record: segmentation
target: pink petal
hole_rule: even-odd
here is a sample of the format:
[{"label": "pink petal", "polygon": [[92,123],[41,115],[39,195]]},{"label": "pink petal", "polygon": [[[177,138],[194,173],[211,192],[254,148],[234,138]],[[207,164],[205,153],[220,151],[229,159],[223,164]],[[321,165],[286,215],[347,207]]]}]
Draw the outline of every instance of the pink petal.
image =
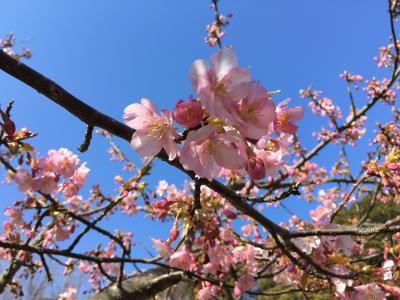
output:
[{"label": "pink petal", "polygon": [[233,100],[238,101],[247,96],[250,92],[250,74],[249,70],[245,68],[240,68],[238,67],[233,69],[228,73],[224,77],[222,80],[228,83],[229,88],[229,97]]},{"label": "pink petal", "polygon": [[156,109],[155,105],[154,104],[150,99],[146,98],[142,98],[141,101],[142,105],[150,111],[148,112],[151,112],[155,114],[157,110]]},{"label": "pink petal", "polygon": [[238,169],[242,167],[244,163],[244,159],[239,155],[238,150],[232,147],[222,143],[221,143],[217,146],[217,150],[214,154],[214,157],[217,164],[223,167],[233,170]]},{"label": "pink petal", "polygon": [[135,129],[135,130],[147,132],[151,125],[153,124],[152,119],[151,117],[137,117],[125,123],[130,127]]},{"label": "pink petal", "polygon": [[192,142],[192,141],[195,142],[202,141],[208,138],[211,134],[215,132],[216,128],[216,126],[212,125],[208,125],[203,127],[195,131],[190,131],[188,135],[186,140]]},{"label": "pink petal", "polygon": [[237,59],[235,54],[231,48],[225,47],[223,49],[218,52],[218,53],[213,55],[211,58],[212,67],[218,79],[222,78],[226,74],[231,70],[236,67],[237,67]]},{"label": "pink petal", "polygon": [[178,145],[176,143],[173,139],[172,136],[171,138],[167,140],[164,146],[166,152],[167,152],[170,161],[174,159],[178,155],[179,151]]},{"label": "pink petal", "polygon": [[201,90],[210,86],[211,84],[209,78],[209,67],[206,61],[202,60],[196,60],[192,65],[189,73],[189,77],[191,81],[193,89],[199,94]]},{"label": "pink petal", "polygon": [[305,110],[306,109],[302,106],[297,106],[295,107],[290,108],[286,109],[290,112],[290,120],[294,122],[296,122],[303,118]]},{"label": "pink petal", "polygon": [[139,156],[144,157],[151,157],[156,155],[160,152],[162,148],[162,144],[157,140],[151,136],[150,136],[146,134],[143,135],[138,132],[135,132],[132,137],[131,144],[131,145],[136,151]]}]

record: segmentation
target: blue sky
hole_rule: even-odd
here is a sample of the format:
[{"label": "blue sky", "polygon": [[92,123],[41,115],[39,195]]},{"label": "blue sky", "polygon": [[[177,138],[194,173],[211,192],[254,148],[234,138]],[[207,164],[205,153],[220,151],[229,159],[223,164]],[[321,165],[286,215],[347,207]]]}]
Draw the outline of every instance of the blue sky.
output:
[{"label": "blue sky", "polygon": [[[207,47],[203,42],[205,26],[213,19],[213,12],[208,8],[209,2],[196,0],[167,1],[163,0],[133,1],[75,0],[21,0],[4,3],[0,20],[1,36],[13,31],[22,43],[17,46],[32,49],[33,57],[26,63],[55,81],[85,102],[117,119],[121,119],[123,108],[145,96],[153,100],[159,108],[172,108],[178,98],[185,98],[192,93],[188,73],[191,63],[198,58],[208,58],[217,49]],[[390,36],[385,1],[362,0],[256,1],[221,1],[221,13],[233,12],[234,16],[223,43],[233,45],[241,65],[250,67],[253,78],[260,81],[269,90],[283,90],[274,98],[275,104],[290,96],[296,104],[308,104],[298,96],[299,89],[312,85],[340,104],[347,104],[345,83],[337,76],[344,70],[370,77],[377,73],[372,57],[377,54],[379,46],[386,44]],[[0,72],[0,102],[3,107],[11,98],[16,100],[13,117],[19,127],[27,127],[40,134],[32,143],[44,154],[49,149],[64,147],[74,149],[82,142],[85,126],[71,115],[27,86]],[[105,191],[113,193],[117,187],[112,180],[116,174],[122,174],[118,165],[110,162],[106,150],[108,146],[104,139],[96,136],[88,152],[79,156],[92,169],[89,185],[99,182]],[[109,226],[132,231],[139,241],[148,236],[165,237],[169,226],[146,222],[145,229],[140,218],[110,218]],[[299,133],[303,144],[310,148],[317,142],[310,134],[319,128],[322,122],[308,111],[300,125]],[[161,162],[157,162],[150,181],[152,186],[162,178],[179,185],[186,177]],[[10,187],[0,186],[1,208],[8,206],[20,196]],[[297,198],[288,200],[287,205],[302,217],[307,216],[308,206]],[[330,158],[338,153],[338,148],[330,147],[317,158],[322,165],[329,166]],[[353,160],[360,161],[359,151],[366,151],[369,142],[367,137],[350,155]],[[122,140],[120,143],[134,162],[140,161],[132,150]],[[276,221],[286,220],[288,215],[281,210],[269,217]],[[360,96],[357,100],[358,107],[366,103],[367,99]],[[377,109],[371,113],[376,116],[383,110]]]}]

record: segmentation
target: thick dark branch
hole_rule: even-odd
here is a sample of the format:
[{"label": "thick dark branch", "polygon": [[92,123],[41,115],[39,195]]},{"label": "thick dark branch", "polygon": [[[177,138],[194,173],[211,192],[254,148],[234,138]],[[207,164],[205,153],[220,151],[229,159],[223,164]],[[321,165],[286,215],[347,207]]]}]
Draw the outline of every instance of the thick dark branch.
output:
[{"label": "thick dark branch", "polygon": [[290,234],[292,238],[300,237],[315,236],[338,236],[342,235],[363,236],[367,236],[376,234],[381,233],[393,233],[400,232],[400,225],[394,226],[386,226],[386,224],[382,224],[384,225],[363,228],[357,227],[333,229],[329,229],[309,230],[305,231],[291,232]]},{"label": "thick dark branch", "polygon": [[32,69],[26,65],[14,59],[1,50],[0,53],[0,69],[30,86],[64,108],[77,117],[86,124],[105,129],[112,134],[129,141],[133,133],[133,129],[110,117],[94,109],[77,98],[64,89],[53,81]]},{"label": "thick dark branch", "polygon": [[89,298],[91,300],[101,300],[134,299],[142,300],[149,299],[166,289],[180,282],[184,278],[184,273],[180,271],[174,272],[162,267],[156,267],[134,276],[124,281],[121,288],[114,284],[104,289],[93,297]]},{"label": "thick dark branch", "polygon": [[269,197],[260,197],[250,198],[248,199],[254,203],[269,203],[278,202],[291,196],[292,195],[301,195],[299,188],[300,183],[298,182],[289,187],[289,189],[283,192],[278,195],[274,195]]}]

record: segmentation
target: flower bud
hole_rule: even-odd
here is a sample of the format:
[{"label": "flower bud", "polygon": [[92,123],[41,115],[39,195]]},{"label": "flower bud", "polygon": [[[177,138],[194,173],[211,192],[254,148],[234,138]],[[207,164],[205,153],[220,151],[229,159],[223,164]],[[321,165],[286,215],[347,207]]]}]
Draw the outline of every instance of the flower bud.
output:
[{"label": "flower bud", "polygon": [[248,162],[246,166],[246,170],[251,178],[254,180],[259,180],[265,177],[266,172],[265,167],[263,161],[260,157],[251,157]]},{"label": "flower bud", "polygon": [[171,242],[176,240],[177,239],[179,235],[179,231],[177,225],[177,223],[174,223],[174,224],[170,231],[169,235],[169,239]]},{"label": "flower bud", "polygon": [[179,100],[176,104],[172,115],[174,120],[181,125],[188,128],[195,127],[200,123],[203,117],[203,110],[200,103],[195,100],[191,97],[189,97],[189,102],[184,102],[183,100]]}]

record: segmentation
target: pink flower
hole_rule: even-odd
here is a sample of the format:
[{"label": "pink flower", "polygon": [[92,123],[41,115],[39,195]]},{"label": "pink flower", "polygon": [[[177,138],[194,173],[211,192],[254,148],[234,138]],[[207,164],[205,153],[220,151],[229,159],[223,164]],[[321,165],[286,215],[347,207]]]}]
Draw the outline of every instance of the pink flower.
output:
[{"label": "pink flower", "polygon": [[68,287],[66,291],[58,296],[57,300],[77,300],[77,289],[73,287]]},{"label": "pink flower", "polygon": [[74,183],[70,182],[69,183],[63,184],[62,187],[62,191],[63,195],[67,198],[70,198],[78,194],[79,189]]},{"label": "pink flower", "polygon": [[275,107],[269,96],[267,91],[257,82],[252,82],[248,85],[250,86],[249,94],[235,105],[234,114],[234,120],[237,125],[240,132],[242,134],[246,137],[257,140],[267,134],[269,125],[276,118]]},{"label": "pink flower", "polygon": [[[325,226],[330,223],[330,218],[332,214],[334,209],[336,208],[336,204],[329,200],[323,201],[323,205],[319,205],[315,210],[311,210],[310,213],[309,213],[316,227],[320,228]],[[318,194],[321,199],[325,194],[324,190],[320,190]]]},{"label": "pink flower", "polygon": [[218,176],[223,168],[234,170],[243,167],[246,157],[239,148],[242,148],[243,141],[236,130],[230,129],[222,133],[217,133],[217,127],[213,125],[207,125],[196,131],[191,131],[188,135],[181,152],[180,162],[186,170],[193,170],[199,177],[211,179]]},{"label": "pink flower", "polygon": [[297,131],[298,127],[293,123],[298,121],[303,118],[304,112],[305,110],[303,106],[299,106],[288,108],[283,107],[290,102],[290,99],[286,99],[279,104],[276,108],[277,117],[273,125],[275,133],[285,132],[283,133],[293,134]]},{"label": "pink flower", "polygon": [[6,208],[4,211],[4,215],[8,216],[10,218],[10,222],[14,224],[15,225],[19,226],[24,224],[23,216],[23,212],[19,209],[13,208]]},{"label": "pink flower", "polygon": [[190,128],[195,127],[200,124],[203,117],[204,111],[200,103],[195,100],[190,96],[188,102],[184,102],[183,100],[179,100],[176,104],[172,115],[175,121],[181,125]]},{"label": "pink flower", "polygon": [[197,292],[197,299],[200,300],[208,300],[217,299],[219,294],[221,293],[221,287],[219,287],[215,285],[209,284],[205,284],[205,286]]},{"label": "pink flower", "polygon": [[185,249],[186,250],[178,251],[176,252],[171,255],[170,260],[170,266],[181,269],[186,270],[190,270],[191,265],[193,260],[191,255],[189,251]]},{"label": "pink flower", "polygon": [[78,267],[81,272],[87,274],[85,273],[89,273],[91,269],[90,265],[81,261]]},{"label": "pink flower", "polygon": [[39,164],[40,168],[58,175],[68,178],[72,177],[77,169],[79,168],[80,164],[79,158],[75,155],[69,150],[65,148],[61,148],[58,150],[48,150],[48,157],[40,159]]},{"label": "pink flower", "polygon": [[319,238],[312,236],[308,236],[310,237],[295,238],[291,240],[298,248],[307,254],[311,254],[313,250],[314,249],[318,249],[321,243],[321,241]]},{"label": "pink flower", "polygon": [[50,172],[46,171],[48,172],[41,172],[39,176],[36,176],[33,180],[33,186],[34,190],[39,191],[45,194],[50,194],[57,189],[58,184],[57,183],[57,178],[54,173]]},{"label": "pink flower", "polygon": [[163,110],[161,116],[157,114],[154,104],[149,99],[143,98],[141,100],[141,104],[136,103],[132,104],[125,108],[124,116],[125,123],[136,130],[132,137],[131,144],[140,156],[145,157],[151,157],[156,155],[164,148],[168,155],[170,160],[172,160],[178,155],[178,147],[174,140],[174,139],[178,137],[176,130],[172,125],[172,116],[167,110]]},{"label": "pink flower", "polygon": [[240,277],[236,283],[234,289],[234,294],[237,298],[238,297],[243,293],[249,290],[255,285],[255,281],[253,276],[248,274],[245,274]]},{"label": "pink flower", "polygon": [[127,213],[130,216],[137,212],[138,210],[137,204],[136,201],[138,197],[137,193],[130,193],[122,200],[121,205],[121,207],[122,211]]},{"label": "pink flower", "polygon": [[16,173],[12,177],[17,184],[18,186],[19,192],[20,190],[23,194],[24,193],[32,187],[32,179],[31,175],[27,170],[20,168],[18,168]]},{"label": "pink flower", "polygon": [[193,88],[199,96],[201,101],[211,116],[219,118],[226,121],[232,121],[231,112],[235,103],[248,95],[250,88],[249,84],[250,80],[250,74],[248,69],[237,67],[237,59],[232,49],[225,47],[216,54],[211,57],[211,67],[205,60],[196,60],[192,65],[189,75]]},{"label": "pink flower", "polygon": [[72,179],[74,183],[78,188],[82,188],[85,183],[89,173],[90,169],[85,166],[85,163],[81,165],[75,172]]},{"label": "pink flower", "polygon": [[152,238],[151,240],[153,245],[161,256],[164,258],[169,258],[171,255],[173,251],[173,249],[164,242],[160,240],[154,239]]},{"label": "pink flower", "polygon": [[354,287],[354,289],[355,293],[353,294],[351,299],[356,300],[363,300],[367,299],[382,300],[386,299],[385,293],[383,292],[379,286],[375,283],[370,283],[368,284]]},{"label": "pink flower", "polygon": [[265,168],[265,175],[270,176],[274,176],[279,170],[282,163],[282,151],[272,152],[274,151],[266,151],[266,150],[255,147],[254,152],[257,158],[262,160],[263,163]]},{"label": "pink flower", "polygon": [[65,226],[55,225],[53,228],[45,233],[45,241],[51,242],[58,241],[62,241],[66,240],[70,237],[70,233],[67,228],[63,227]]}]

